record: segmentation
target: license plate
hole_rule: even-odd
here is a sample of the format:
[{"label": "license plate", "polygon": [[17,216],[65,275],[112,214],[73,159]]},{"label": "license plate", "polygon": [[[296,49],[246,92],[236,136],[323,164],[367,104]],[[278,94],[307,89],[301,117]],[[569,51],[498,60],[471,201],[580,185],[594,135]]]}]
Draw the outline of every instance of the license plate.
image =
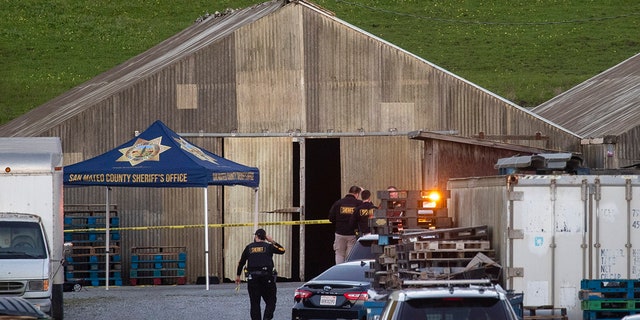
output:
[{"label": "license plate", "polygon": [[336,304],[336,296],[332,296],[322,295],[320,298],[320,305],[326,305],[335,306]]}]

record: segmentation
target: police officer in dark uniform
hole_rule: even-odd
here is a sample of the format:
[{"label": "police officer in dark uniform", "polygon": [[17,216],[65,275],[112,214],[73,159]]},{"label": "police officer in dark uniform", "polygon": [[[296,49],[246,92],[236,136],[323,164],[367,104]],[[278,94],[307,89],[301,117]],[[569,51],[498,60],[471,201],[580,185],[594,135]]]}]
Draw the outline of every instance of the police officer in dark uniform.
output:
[{"label": "police officer in dark uniform", "polygon": [[351,186],[348,194],[344,197],[336,201],[329,210],[329,220],[334,225],[335,231],[333,248],[335,252],[335,263],[338,264],[343,263],[346,257],[356,242],[356,238],[355,231],[351,224],[350,219],[354,212],[356,207],[363,203],[358,199],[362,190],[359,186]]},{"label": "police officer in dark uniform", "polygon": [[368,190],[363,190],[360,195],[362,202],[363,203],[356,207],[354,213],[352,214],[350,222],[353,229],[358,229],[358,236],[366,235],[372,233],[369,225],[369,221],[374,215],[374,210],[378,208],[371,202],[371,192]]},{"label": "police officer in dark uniform", "polygon": [[[258,229],[254,235],[254,242],[247,245],[243,252],[237,267],[237,276],[235,280],[236,284],[240,284],[240,276],[246,262],[248,290],[250,300],[250,314],[252,320],[269,320],[273,319],[277,299],[276,278],[272,256],[275,254],[285,254],[285,249],[266,234],[265,229]],[[266,306],[264,312],[264,318],[261,318],[260,298],[265,301]]]}]

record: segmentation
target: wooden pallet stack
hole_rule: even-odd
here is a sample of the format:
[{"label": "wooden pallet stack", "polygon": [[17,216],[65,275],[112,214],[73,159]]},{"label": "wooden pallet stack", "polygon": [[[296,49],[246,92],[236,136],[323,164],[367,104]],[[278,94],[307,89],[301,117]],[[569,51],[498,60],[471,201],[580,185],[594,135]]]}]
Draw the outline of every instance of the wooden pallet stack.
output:
[{"label": "wooden pallet stack", "polygon": [[[117,212],[117,206],[111,204],[108,222],[106,217],[106,209],[104,205],[72,205],[65,206],[64,221],[64,234],[65,242],[70,242],[72,245],[66,254],[65,275],[67,281],[80,283],[84,285],[99,286],[109,284],[118,286],[122,284],[121,256],[120,247],[120,232],[116,230],[109,230],[109,251],[107,256],[106,235],[105,229],[108,223],[110,228],[118,228],[120,222]],[[109,271],[107,276],[107,263],[109,263]]]},{"label": "wooden pallet stack", "polygon": [[583,312],[583,319],[588,320],[608,320],[619,319],[627,315],[636,314],[640,313],[640,279],[585,279],[581,281],[581,290],[579,295]]},{"label": "wooden pallet stack", "polygon": [[419,190],[395,191],[392,199],[389,191],[378,191],[377,195],[381,202],[380,207],[374,211],[374,216],[370,224],[373,233],[378,234],[396,234],[401,233],[408,229],[449,228],[453,226],[453,220],[448,215],[447,209],[439,206],[436,208],[430,208],[424,207],[430,202],[424,199],[423,191]]},{"label": "wooden pallet stack", "polygon": [[131,248],[131,257],[130,280],[131,285],[151,284],[155,285],[172,284],[177,284],[181,285],[186,283],[186,275],[185,271],[187,254],[186,247],[172,246],[154,246],[152,247],[135,247]]},{"label": "wooden pallet stack", "polygon": [[484,277],[497,278],[500,266],[494,262],[495,252],[491,247],[488,226],[482,226],[455,228],[446,208],[441,201],[430,197],[431,191],[415,190],[401,190],[396,192],[378,191],[377,196],[382,202],[370,221],[372,232],[379,235],[379,243],[389,243],[389,241],[384,241],[385,237],[400,236],[401,240],[398,244],[379,247],[372,246],[372,251],[380,253],[369,276],[373,278],[372,285],[376,290],[395,289],[402,288],[402,282],[406,280],[470,279]]},{"label": "wooden pallet stack", "polygon": [[373,285],[375,289],[397,289],[402,288],[402,281],[407,280],[469,279],[476,278],[488,278],[497,280],[500,270],[500,266],[494,262],[495,254],[488,239],[488,233],[487,226],[476,226],[478,227],[437,229],[407,232],[400,234],[402,243],[384,246],[382,254],[378,258],[374,266]]}]

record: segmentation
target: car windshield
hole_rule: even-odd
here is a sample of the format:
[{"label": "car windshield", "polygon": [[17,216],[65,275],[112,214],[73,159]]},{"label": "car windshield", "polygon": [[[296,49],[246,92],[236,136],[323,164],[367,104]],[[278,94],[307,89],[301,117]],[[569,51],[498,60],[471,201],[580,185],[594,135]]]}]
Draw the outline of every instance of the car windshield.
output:
[{"label": "car windshield", "polygon": [[506,307],[502,301],[498,299],[482,298],[469,298],[448,297],[444,298],[413,299],[402,305],[399,319],[445,320],[491,320],[510,319],[505,311]]},{"label": "car windshield", "polygon": [[354,281],[360,281],[365,282],[369,280],[365,276],[365,270],[369,270],[369,262],[364,262],[353,264],[342,264],[336,265],[328,269],[324,272],[312,280]]}]

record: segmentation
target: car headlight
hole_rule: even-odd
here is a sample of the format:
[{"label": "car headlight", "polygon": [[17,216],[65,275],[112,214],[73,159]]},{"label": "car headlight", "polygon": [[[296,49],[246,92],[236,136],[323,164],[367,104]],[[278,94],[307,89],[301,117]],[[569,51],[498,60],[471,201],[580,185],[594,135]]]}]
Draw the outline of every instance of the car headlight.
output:
[{"label": "car headlight", "polygon": [[28,291],[48,291],[49,287],[49,281],[48,279],[46,280],[32,280],[28,282]]}]

